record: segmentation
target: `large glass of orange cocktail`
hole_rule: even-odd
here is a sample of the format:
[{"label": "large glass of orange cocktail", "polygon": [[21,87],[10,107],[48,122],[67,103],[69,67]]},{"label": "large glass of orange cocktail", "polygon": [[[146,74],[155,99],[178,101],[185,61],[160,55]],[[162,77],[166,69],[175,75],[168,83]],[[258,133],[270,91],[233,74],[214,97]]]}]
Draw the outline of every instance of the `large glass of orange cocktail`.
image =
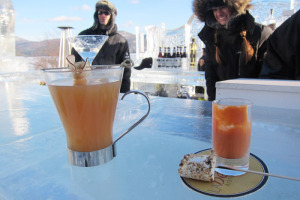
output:
[{"label": "large glass of orange cocktail", "polygon": [[117,66],[93,66],[91,69],[74,72],[67,68],[53,69],[48,69],[44,70],[46,81],[64,128],[66,134],[69,157],[69,162],[74,165],[87,167],[102,164],[112,159],[115,155],[113,141],[113,125],[121,84],[123,71],[123,67]]},{"label": "large glass of orange cocktail", "polygon": [[[252,103],[250,100],[242,99],[228,98],[213,101],[212,106],[212,138],[213,148],[216,153],[217,157],[217,166],[233,167],[243,169],[249,169],[250,144],[251,136],[252,114]],[[231,170],[227,170],[219,168],[216,168],[216,171],[226,175],[240,175],[245,173]]]}]

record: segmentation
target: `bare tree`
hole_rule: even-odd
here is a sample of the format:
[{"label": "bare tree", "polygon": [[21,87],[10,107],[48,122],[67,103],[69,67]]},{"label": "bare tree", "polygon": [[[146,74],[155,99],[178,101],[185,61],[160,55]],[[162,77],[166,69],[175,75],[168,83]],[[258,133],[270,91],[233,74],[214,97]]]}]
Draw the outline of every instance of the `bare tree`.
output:
[{"label": "bare tree", "polygon": [[39,70],[39,69],[50,68],[54,68],[58,66],[58,58],[57,56],[53,57],[55,56],[42,56],[44,57],[39,57],[37,61],[32,65],[34,65],[34,69]]},{"label": "bare tree", "polygon": [[57,39],[49,39],[42,41],[40,46],[38,49],[39,54],[44,56],[39,57],[39,58],[34,64],[34,68],[38,70],[40,69],[49,68],[53,68],[58,66],[59,45],[59,40]]}]

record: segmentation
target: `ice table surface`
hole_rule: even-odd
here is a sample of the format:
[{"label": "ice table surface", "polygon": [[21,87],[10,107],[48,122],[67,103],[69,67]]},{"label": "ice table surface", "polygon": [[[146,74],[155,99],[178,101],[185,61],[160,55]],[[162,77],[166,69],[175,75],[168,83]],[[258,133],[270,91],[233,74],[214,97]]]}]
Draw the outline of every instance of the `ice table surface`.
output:
[{"label": "ice table surface", "polygon": [[[211,147],[211,102],[170,98],[150,97],[152,109],[147,119],[135,129],[117,143],[117,156],[110,162],[100,166],[88,168],[75,167],[68,164],[65,134],[47,87],[31,84],[26,84],[11,82],[0,82],[0,190],[0,199],[88,199],[150,199],[211,199],[212,197],[195,192],[184,185],[177,172],[180,161],[185,154],[192,153]],[[261,158],[267,165],[271,173],[299,177],[300,161],[300,124],[300,112],[292,110],[260,107],[254,107],[251,152]],[[138,95],[127,95],[124,100],[119,100],[114,127],[114,139],[138,117],[143,116],[147,109],[145,99]],[[296,199],[300,197],[299,182],[270,177],[262,189],[241,198],[246,199]]]}]

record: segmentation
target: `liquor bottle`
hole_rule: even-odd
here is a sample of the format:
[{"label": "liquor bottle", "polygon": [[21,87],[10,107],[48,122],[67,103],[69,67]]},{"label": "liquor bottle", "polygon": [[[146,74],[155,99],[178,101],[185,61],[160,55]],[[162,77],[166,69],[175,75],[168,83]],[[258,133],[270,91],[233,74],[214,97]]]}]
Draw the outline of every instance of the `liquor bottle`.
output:
[{"label": "liquor bottle", "polygon": [[181,57],[180,54],[180,48],[181,47],[177,46],[177,52],[176,56],[177,58]]},{"label": "liquor bottle", "polygon": [[176,51],[176,47],[173,47],[173,50],[171,58],[172,56],[171,60],[172,58],[172,66],[173,68],[177,68],[177,64],[176,53],[177,55]]},{"label": "liquor bottle", "polygon": [[183,53],[182,52],[183,48],[181,47],[179,47],[179,54],[181,59],[183,57]]},{"label": "liquor bottle", "polygon": [[171,67],[171,56],[170,47],[168,47],[167,50],[166,63],[166,67],[169,68]]},{"label": "liquor bottle", "polygon": [[162,51],[162,47],[159,47],[159,52],[158,56],[159,58],[163,57]]},{"label": "liquor bottle", "polygon": [[162,57],[167,58],[168,54],[167,51],[167,47],[164,47],[164,56]]},{"label": "liquor bottle", "polygon": [[164,54],[162,58],[161,59],[161,64],[162,62],[161,67],[164,68],[166,67],[166,61],[167,57],[166,59],[167,55],[167,49],[168,48],[164,47]]},{"label": "liquor bottle", "polygon": [[186,46],[184,46],[182,54],[182,58],[186,58],[187,57],[186,50]]},{"label": "liquor bottle", "polygon": [[168,49],[168,56],[166,57],[171,58],[171,48],[170,47],[166,48]]},{"label": "liquor bottle", "polygon": [[205,71],[205,64],[206,50],[205,48],[202,48],[202,55],[200,59],[199,60],[199,64],[197,64],[198,66],[198,71]]},{"label": "liquor bottle", "polygon": [[176,47],[173,47],[173,48],[172,56],[170,57],[175,58],[176,56]]},{"label": "liquor bottle", "polygon": [[182,67],[181,62],[181,47],[179,46],[177,46],[177,52],[176,56],[177,60],[177,67],[180,68]]},{"label": "liquor bottle", "polygon": [[197,61],[196,59],[198,47],[197,46],[195,38],[192,38],[192,43],[190,45],[190,65],[191,69],[195,69],[196,63],[197,65]]},{"label": "liquor bottle", "polygon": [[182,70],[187,71],[188,69],[188,61],[186,51],[186,46],[184,46],[183,49],[181,60],[181,62]]},{"label": "liquor bottle", "polygon": [[268,17],[269,19],[267,21],[267,26],[268,26],[274,31],[276,28],[276,23],[277,23],[275,19],[274,18],[273,13],[273,9],[270,9],[270,16]]},{"label": "liquor bottle", "polygon": [[159,52],[157,60],[158,68],[161,68],[162,66],[162,62],[161,58],[163,57],[162,52],[162,47],[159,47]]}]

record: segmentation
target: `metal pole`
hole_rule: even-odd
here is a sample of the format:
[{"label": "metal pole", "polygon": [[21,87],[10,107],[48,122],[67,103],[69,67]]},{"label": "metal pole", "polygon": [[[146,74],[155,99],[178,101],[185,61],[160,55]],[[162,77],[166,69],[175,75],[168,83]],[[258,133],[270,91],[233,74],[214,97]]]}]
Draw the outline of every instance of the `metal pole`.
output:
[{"label": "metal pole", "polygon": [[291,0],[290,3],[290,10],[294,10],[294,0]]},{"label": "metal pole", "polygon": [[71,36],[71,31],[72,27],[66,26],[58,27],[60,30],[61,28],[60,48],[59,53],[59,68],[68,66],[67,65],[65,59],[65,57],[68,55],[66,54],[70,54],[71,50],[66,39],[67,37]]}]

